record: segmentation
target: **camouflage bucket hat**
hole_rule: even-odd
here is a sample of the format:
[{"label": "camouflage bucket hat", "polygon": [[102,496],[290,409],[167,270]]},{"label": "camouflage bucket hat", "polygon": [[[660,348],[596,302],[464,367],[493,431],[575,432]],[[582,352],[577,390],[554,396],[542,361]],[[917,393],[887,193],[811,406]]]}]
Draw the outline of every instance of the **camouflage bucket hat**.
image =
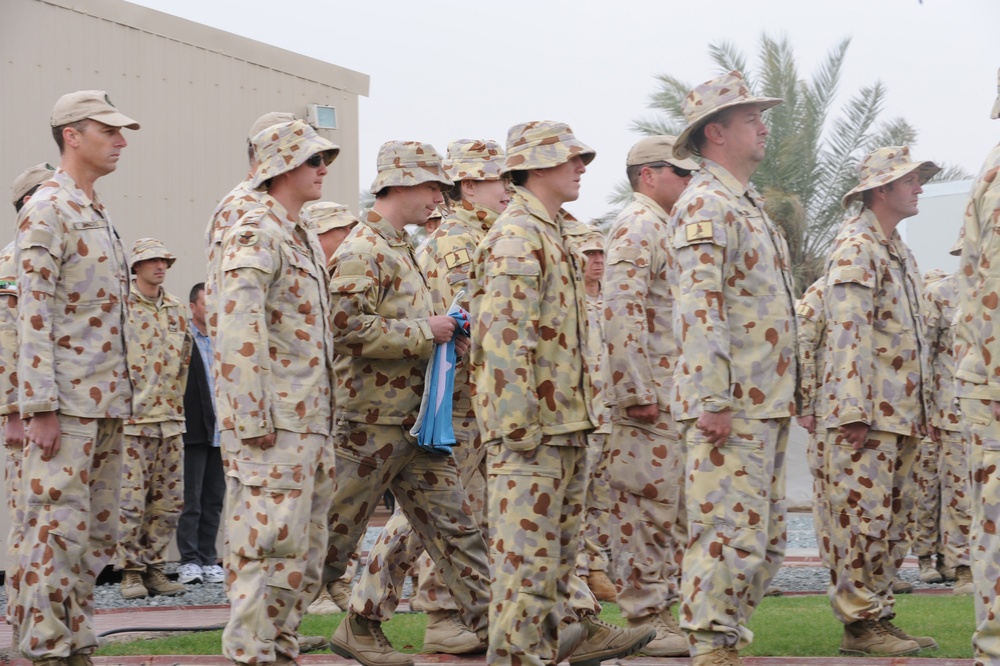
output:
[{"label": "camouflage bucket hat", "polygon": [[264,130],[274,125],[292,122],[297,119],[294,114],[285,112],[269,112],[258,118],[251,126],[248,136],[248,141],[252,142],[255,136]]},{"label": "camouflage bucket hat", "polygon": [[598,251],[603,252],[605,251],[605,238],[601,233],[596,230],[588,234],[579,242],[578,246],[581,252],[585,253]]},{"label": "camouflage bucket hat", "polygon": [[448,156],[444,163],[444,169],[449,178],[456,182],[463,180],[475,180],[479,181],[494,180],[499,180],[501,176],[500,172],[505,159],[504,150],[498,142],[491,140],[481,140],[463,139],[452,142],[448,147]]},{"label": "camouflage bucket hat", "polygon": [[160,240],[153,238],[140,238],[135,241],[130,252],[128,265],[131,271],[136,263],[147,260],[159,258],[166,259],[170,268],[175,263],[176,257],[169,252]]},{"label": "camouflage bucket hat", "polygon": [[679,159],[674,157],[673,150],[676,143],[676,137],[668,135],[656,135],[646,137],[635,144],[628,153],[625,166],[636,166],[664,162],[671,164],[679,168],[694,171],[700,168],[698,163],[690,159]]},{"label": "camouflage bucket hat", "polygon": [[531,121],[513,126],[509,130],[507,140],[507,156],[500,173],[505,174],[515,170],[522,170],[552,168],[565,163],[578,154],[582,159],[585,165],[589,165],[596,156],[596,151],[577,139],[568,124],[551,121]]},{"label": "camouflage bucket hat", "polygon": [[741,73],[736,70],[702,83],[689,92],[681,106],[687,125],[677,138],[672,154],[679,159],[687,158],[696,153],[690,142],[691,135],[710,120],[714,115],[723,110],[735,106],[751,104],[759,105],[762,111],[782,103],[780,98],[761,97],[753,96]]},{"label": "camouflage bucket hat", "polygon": [[306,214],[316,227],[316,234],[322,234],[333,229],[348,227],[359,222],[358,218],[353,215],[347,205],[330,202],[317,202],[307,207]]},{"label": "camouflage bucket hat", "polygon": [[51,178],[55,171],[54,167],[47,163],[43,163],[31,167],[20,174],[14,181],[12,185],[12,202],[15,204],[23,198],[29,191]]},{"label": "camouflage bucket hat", "polygon": [[998,70],[998,94],[991,112],[991,118],[996,119],[1000,118],[1000,70]]},{"label": "camouflage bucket hat", "polygon": [[321,136],[309,125],[300,119],[294,121],[272,125],[254,136],[252,142],[259,164],[252,181],[252,187],[257,188],[267,180],[297,168],[314,154],[322,153],[324,161],[328,166],[339,154],[339,147]]},{"label": "camouflage bucket hat", "polygon": [[91,119],[115,127],[125,127],[136,131],[141,127],[136,121],[118,112],[105,91],[95,90],[87,90],[66,94],[59,98],[54,106],[50,121],[52,127],[58,127],[86,119]]},{"label": "camouflage bucket hat", "polygon": [[414,141],[388,141],[380,147],[377,160],[377,175],[370,189],[370,193],[375,194],[387,187],[396,186],[413,186],[428,182],[437,182],[447,189],[455,185],[444,170],[442,160],[431,144]]},{"label": "camouflage bucket hat", "polygon": [[890,183],[903,177],[915,170],[919,171],[919,181],[922,186],[942,169],[930,161],[918,162],[911,161],[908,146],[891,146],[878,149],[867,155],[858,168],[860,183],[843,196],[842,205],[846,209],[866,191]]}]

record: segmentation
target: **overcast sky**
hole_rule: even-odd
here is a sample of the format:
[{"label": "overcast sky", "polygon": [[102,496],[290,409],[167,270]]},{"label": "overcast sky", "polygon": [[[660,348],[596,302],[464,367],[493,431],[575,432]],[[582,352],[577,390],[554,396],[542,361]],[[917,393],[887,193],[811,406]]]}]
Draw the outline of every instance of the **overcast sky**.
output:
[{"label": "overcast sky", "polygon": [[903,116],[918,130],[919,138],[912,151],[915,157],[958,165],[975,174],[989,150],[1000,140],[1000,121],[989,121],[1000,63],[1000,0],[686,0],[508,0],[500,2],[280,0],[132,0],[149,7],[367,74],[371,77],[370,97],[360,99],[360,181],[365,187],[373,180],[378,146],[388,139],[428,140],[443,154],[449,142],[459,138],[493,138],[504,144],[509,126],[526,120],[551,119],[569,123],[578,137],[598,151],[584,178],[580,199],[566,207],[584,221],[608,211],[607,195],[624,174],[625,154],[639,137],[628,130],[632,120],[649,113],[647,102],[658,73],[666,72],[695,85],[718,74],[706,51],[709,44],[728,40],[754,57],[760,34],[788,35],[797,56],[802,77],[808,77],[830,48],[847,36],[852,38],[838,100],[843,102],[860,87],[881,80],[890,90],[883,118]]}]

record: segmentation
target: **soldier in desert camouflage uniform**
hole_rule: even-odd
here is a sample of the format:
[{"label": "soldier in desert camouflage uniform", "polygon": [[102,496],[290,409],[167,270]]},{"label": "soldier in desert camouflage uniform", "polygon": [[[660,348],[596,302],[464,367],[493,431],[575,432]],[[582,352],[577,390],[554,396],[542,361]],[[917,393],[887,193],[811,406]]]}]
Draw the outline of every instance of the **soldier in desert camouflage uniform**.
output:
[{"label": "soldier in desert camouflage uniform", "polygon": [[[337,415],[337,485],[330,517],[330,544],[326,562],[326,580],[341,576],[351,552],[355,549],[380,498],[389,488],[430,556],[438,563],[460,610],[462,623],[477,634],[478,649],[482,649],[486,620],[488,565],[485,541],[473,518],[454,458],[419,448],[410,430],[415,423],[425,385],[425,370],[434,345],[450,342],[458,325],[434,300],[418,267],[406,225],[421,223],[443,200],[442,189],[452,186],[432,145],[418,142],[389,141],[381,146],[378,157],[378,174],[370,190],[377,197],[373,207],[336,252],[330,267],[330,287],[335,309],[334,326]],[[332,651],[367,665],[412,665],[412,658],[394,650],[380,629],[382,619],[374,607],[353,607],[330,640]],[[366,568],[373,574],[394,564],[372,555]],[[460,355],[468,348],[468,341],[458,337],[455,346]]]},{"label": "soldier in desert camouflage uniform", "polygon": [[[508,133],[505,173],[510,172],[515,187],[511,203],[478,247],[472,263],[477,292],[473,305],[475,411],[487,452],[488,519],[492,560],[492,600],[490,604],[490,643],[487,659],[490,664],[540,665],[557,663],[560,637],[584,631],[585,641],[570,655],[570,664],[590,664],[631,654],[653,638],[653,631],[618,628],[598,620],[599,605],[574,570],[586,489],[586,435],[594,428],[587,409],[592,390],[584,356],[588,338],[588,320],[581,271],[584,259],[577,243],[591,231],[560,207],[579,196],[579,180],[596,153],[577,139],[566,124],[539,120],[513,126]],[[570,618],[572,630],[558,625]]]},{"label": "soldier in desert camouflage uniform", "polygon": [[835,616],[845,625],[841,651],[846,654],[900,655],[937,645],[931,637],[911,637],[890,622],[895,615],[892,582],[908,548],[907,531],[913,520],[917,488],[914,473],[920,438],[926,431],[931,379],[928,364],[928,349],[920,315],[922,283],[912,254],[894,229],[901,220],[916,214],[921,185],[940,170],[931,162],[912,162],[907,147],[886,147],[869,154],[859,167],[860,183],[843,197],[845,209],[858,198],[864,200],[860,213],[842,225],[829,256],[824,297],[827,334],[824,377],[816,427],[825,429],[826,490],[831,513],[831,577],[829,595]]},{"label": "soldier in desert camouflage uniform", "polygon": [[53,109],[51,124],[61,156],[60,167],[20,211],[15,247],[18,291],[18,373],[20,414],[26,421],[21,497],[24,529],[20,557],[21,581],[15,613],[20,632],[20,652],[37,664],[81,666],[88,663],[98,642],[92,624],[94,581],[115,550],[118,516],[123,418],[129,416],[132,391],[126,368],[124,324],[128,285],[125,251],[93,186],[97,179],[114,171],[126,142],[120,128],[139,129],[139,124],[117,111],[104,91],[82,91],[61,96]]},{"label": "soldier in desert camouflage uniform", "polygon": [[[987,157],[974,183],[966,210],[962,233],[955,335],[956,347],[956,389],[965,438],[968,444],[971,481],[971,542],[972,568],[975,590],[976,629],[973,635],[975,666],[991,666],[1000,663],[1000,598],[995,583],[1000,579],[1000,539],[995,528],[1000,521],[1000,425],[1000,330],[996,327],[1000,313],[1000,145],[996,145]],[[998,72],[998,95],[991,113],[993,119],[1000,119],[1000,76]]]},{"label": "soldier in desert camouflage uniform", "polygon": [[133,276],[127,309],[126,334],[128,368],[134,391],[131,417],[125,421],[119,537],[116,568],[122,571],[121,594],[124,599],[141,598],[148,594],[175,595],[185,590],[185,585],[169,580],[163,572],[166,550],[174,534],[183,504],[183,402],[192,343],[187,334],[187,324],[182,302],[162,287],[166,272],[176,260],[158,239],[144,238],[134,242],[128,263]]},{"label": "soldier in desert camouflage uniform", "polygon": [[704,163],[676,203],[671,221],[674,262],[670,276],[675,301],[673,323],[680,354],[675,368],[672,413],[686,448],[686,503],[689,537],[682,567],[681,627],[689,634],[693,664],[741,664],[738,651],[753,641],[747,623],[784,557],[784,461],[791,416],[795,414],[798,373],[793,288],[786,242],[764,211],[762,198],[748,181],[764,157],[767,132],[761,113],[782,100],[752,96],[739,72],[732,72],[695,87],[681,104],[688,123],[672,150],[677,159],[700,153]]},{"label": "soldier in desert camouflage uniform", "polygon": [[[458,303],[469,312],[473,287],[469,282],[470,263],[476,248],[509,200],[505,180],[499,174],[505,156],[501,146],[492,140],[461,140],[450,143],[444,173],[455,183],[447,195],[453,211],[415,253],[437,311],[445,312],[460,292],[464,292]],[[370,607],[381,621],[390,620],[398,604],[404,578],[418,561],[419,584],[411,606],[429,613],[423,651],[457,654],[482,650],[482,641],[461,622],[456,603],[429,556],[422,552],[421,543],[398,505],[369,555],[388,564],[377,570],[365,569],[350,605],[357,614]],[[482,494],[475,498],[468,489],[475,475],[482,478],[485,453],[472,406],[468,368],[463,364],[456,367],[452,411],[456,444],[452,449],[462,485],[466,488],[477,524],[485,530]]]},{"label": "soldier in desert camouflage uniform", "polygon": [[295,633],[307,603],[318,594],[322,556],[326,545],[326,521],[333,489],[332,412],[333,407],[331,317],[323,253],[311,225],[301,217],[302,205],[321,196],[323,180],[339,149],[300,120],[270,126],[255,136],[252,143],[259,162],[251,184],[258,192],[259,203],[244,214],[225,236],[217,279],[219,302],[213,371],[227,486],[226,506],[228,593],[233,614],[223,635],[223,652],[231,661],[244,664],[293,663],[301,650]]},{"label": "soldier in desert camouflage uniform", "polygon": [[669,212],[699,166],[693,160],[673,158],[674,136],[647,136],[631,148],[626,159],[626,173],[634,193],[631,201],[619,214],[609,230],[605,276],[604,340],[607,346],[608,402],[611,406],[611,422],[609,475],[614,494],[611,523],[619,606],[631,626],[648,625],[656,629],[656,637],[642,651],[649,656],[688,655],[688,639],[681,632],[673,611],[679,598],[680,566],[686,539],[683,485],[684,454],[670,410],[674,367],[678,353],[672,327],[673,299],[668,275],[672,242],[669,232]]},{"label": "soldier in desert camouflage uniform", "polygon": [[[7,537],[7,567],[5,572],[6,622],[14,628],[13,645],[17,646],[18,638],[14,609],[16,592],[19,585],[18,562],[23,523],[23,506],[17,500],[21,484],[21,466],[24,444],[24,427],[18,409],[17,371],[18,350],[17,335],[17,271],[14,259],[15,244],[13,240],[0,251],[0,434],[4,448],[4,477],[9,526]],[[20,174],[12,184],[13,204],[17,213],[26,204],[37,189],[54,174],[54,168],[46,163],[31,167]]]}]

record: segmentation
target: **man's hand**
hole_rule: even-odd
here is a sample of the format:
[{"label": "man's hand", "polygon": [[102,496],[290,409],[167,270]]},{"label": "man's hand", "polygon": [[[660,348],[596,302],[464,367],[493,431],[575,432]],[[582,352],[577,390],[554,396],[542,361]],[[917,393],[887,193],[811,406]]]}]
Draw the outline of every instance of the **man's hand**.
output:
[{"label": "man's hand", "polygon": [[722,412],[702,412],[698,419],[696,426],[705,436],[708,441],[716,447],[720,447],[724,445],[731,431],[731,423],[732,419],[731,412],[727,410]]},{"label": "man's hand", "polygon": [[941,437],[940,430],[937,426],[929,425],[927,427],[927,435],[932,442],[937,443],[941,443]]},{"label": "man's hand", "polygon": [[646,423],[655,423],[659,413],[659,408],[657,404],[651,405],[633,405],[626,408],[626,415],[629,419]]},{"label": "man's hand", "polygon": [[456,353],[458,358],[464,357],[468,352],[471,346],[471,339],[463,335],[458,335],[455,340],[456,346]]},{"label": "man's hand", "polygon": [[451,316],[445,315],[437,315],[429,318],[428,323],[432,332],[434,342],[440,344],[444,344],[448,342],[452,339],[457,323]]},{"label": "man's hand", "polygon": [[41,449],[43,460],[49,460],[58,453],[60,446],[61,431],[57,411],[35,413],[28,422],[25,434],[28,443]]},{"label": "man's hand", "polygon": [[815,415],[808,415],[804,416],[800,416],[796,418],[798,425],[806,430],[811,435],[815,434],[816,426],[816,420]]},{"label": "man's hand", "polygon": [[853,449],[857,450],[865,446],[869,432],[869,425],[863,422],[855,422],[849,424],[843,425],[838,428],[838,432],[851,444]]},{"label": "man's hand", "polygon": [[274,432],[257,437],[241,439],[242,445],[246,447],[259,448],[257,449],[265,450],[275,445],[275,434]]},{"label": "man's hand", "polygon": [[7,415],[4,430],[4,442],[7,447],[15,447],[23,449],[25,433],[24,428],[24,424],[18,413],[16,412]]}]

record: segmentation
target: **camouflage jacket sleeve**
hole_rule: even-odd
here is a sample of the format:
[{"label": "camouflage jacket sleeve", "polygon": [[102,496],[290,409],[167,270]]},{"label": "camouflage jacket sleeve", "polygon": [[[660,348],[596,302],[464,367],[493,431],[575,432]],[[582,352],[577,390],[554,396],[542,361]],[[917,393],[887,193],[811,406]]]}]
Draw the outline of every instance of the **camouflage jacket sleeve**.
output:
[{"label": "camouflage jacket sleeve", "polygon": [[924,327],[930,358],[929,364],[933,377],[930,389],[930,421],[932,425],[954,431],[959,430],[960,421],[958,415],[954,383],[954,347],[953,324],[955,297],[955,275],[950,275],[926,287],[924,294]]},{"label": "camouflage jacket sleeve", "polygon": [[816,400],[822,379],[826,322],[823,300],[823,283],[826,278],[821,278],[810,287],[796,306],[796,311],[798,326],[798,343],[801,366],[800,381],[800,392],[802,400],[801,416],[816,415]]},{"label": "camouflage jacket sleeve", "polygon": [[16,322],[17,316],[17,293],[16,270],[14,259],[13,242],[0,253],[0,416],[18,412],[17,374],[16,369],[18,354]]}]

